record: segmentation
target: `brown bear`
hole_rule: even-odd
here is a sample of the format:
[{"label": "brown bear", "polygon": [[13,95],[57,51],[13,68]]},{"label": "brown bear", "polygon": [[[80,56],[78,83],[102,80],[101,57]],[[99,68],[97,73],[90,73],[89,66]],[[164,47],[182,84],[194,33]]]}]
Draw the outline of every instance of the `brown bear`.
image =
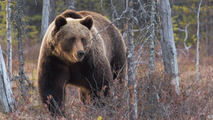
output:
[{"label": "brown bear", "polygon": [[126,75],[126,47],[121,35],[119,31],[113,24],[100,14],[94,12],[84,11],[80,11],[78,12],[70,10],[67,10],[55,18],[48,28],[43,39],[40,51],[38,63],[38,89],[40,98],[42,102],[48,106],[48,108],[52,115],[63,115],[63,113],[59,110],[63,108],[64,104],[65,89],[66,85],[71,85],[75,86],[79,88],[79,96],[80,100],[85,104],[88,99],[93,100],[100,97],[98,93],[102,90],[105,96],[107,96],[109,92],[109,83],[113,81],[113,79],[124,79]]}]

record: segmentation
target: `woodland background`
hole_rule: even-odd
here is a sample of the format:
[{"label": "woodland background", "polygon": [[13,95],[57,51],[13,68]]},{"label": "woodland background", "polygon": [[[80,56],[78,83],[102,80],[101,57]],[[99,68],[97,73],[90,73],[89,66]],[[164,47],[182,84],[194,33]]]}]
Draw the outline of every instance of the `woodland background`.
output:
[{"label": "woodland background", "polygon": [[[196,51],[197,45],[197,16],[200,0],[169,0],[171,8],[172,25],[174,33],[174,38],[177,51],[180,82],[180,95],[176,95],[170,88],[171,87],[167,76],[164,76],[163,62],[161,56],[161,51],[159,47],[159,33],[155,31],[156,36],[155,41],[155,46],[156,50],[155,57],[155,69],[152,77],[147,77],[149,67],[148,65],[149,53],[145,52],[149,48],[149,44],[145,43],[143,49],[144,55],[139,62],[144,63],[138,66],[136,74],[138,108],[138,119],[212,119],[213,110],[213,88],[212,80],[213,78],[213,21],[213,0],[203,0],[200,10],[200,31],[199,29],[200,41],[199,47],[200,55],[200,74],[200,83],[196,84],[196,61],[197,55]],[[26,0],[23,8],[24,12],[23,20],[26,24],[25,30],[27,35],[22,35],[23,49],[24,69],[27,76],[36,88],[36,75],[37,63],[41,42],[41,33],[42,9],[43,1],[39,0]],[[120,94],[126,92],[125,90],[115,93],[118,95],[114,102],[107,100],[111,106],[108,106],[105,111],[95,109],[91,106],[84,106],[78,101],[77,88],[69,87],[67,91],[67,116],[71,119],[96,119],[101,120],[101,118],[106,119],[128,119],[128,102],[122,99],[128,97],[124,94]],[[21,95],[20,84],[17,80],[11,81],[13,93],[16,101],[18,112],[7,114],[2,114],[0,119],[53,119],[48,114],[45,109],[41,107],[37,92],[29,87],[26,98]],[[96,12],[101,14],[111,21],[116,19],[116,13],[122,13],[123,9],[123,5],[121,0],[75,0],[75,11],[87,10]],[[0,40],[5,60],[6,61],[7,42],[6,31],[6,0],[0,0]],[[18,42],[15,38],[16,31],[13,32],[13,27],[12,30],[12,62],[13,76],[19,75],[19,67]],[[65,0],[50,0],[51,2],[55,1],[55,4],[49,4],[52,11],[49,23],[53,21],[55,17],[68,8]],[[144,39],[138,41],[138,36],[144,36],[135,29],[134,37],[135,53],[137,53],[142,43],[144,43]],[[123,25],[115,22],[115,24],[123,34]],[[15,7],[16,1],[11,1],[11,8]],[[118,103],[123,107],[122,109],[115,107]],[[143,24],[144,20],[139,19],[138,23]],[[156,26],[160,23],[156,20]],[[156,98],[156,94],[158,94],[160,98]],[[115,89],[120,87],[118,84]],[[187,26],[187,35],[185,30]],[[117,12],[113,12],[116,8]],[[123,100],[121,103],[119,98]],[[134,7],[138,7],[136,4]],[[146,2],[141,3],[146,4]]]}]

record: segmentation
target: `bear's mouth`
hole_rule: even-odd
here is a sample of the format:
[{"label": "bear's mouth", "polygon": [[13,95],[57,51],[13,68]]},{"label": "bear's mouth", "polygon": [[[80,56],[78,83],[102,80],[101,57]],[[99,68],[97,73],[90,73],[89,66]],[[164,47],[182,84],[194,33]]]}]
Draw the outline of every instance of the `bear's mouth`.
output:
[{"label": "bear's mouth", "polygon": [[83,60],[84,57],[83,57],[80,59],[79,59],[74,55],[72,53],[72,57],[74,60],[74,62],[78,62]]}]

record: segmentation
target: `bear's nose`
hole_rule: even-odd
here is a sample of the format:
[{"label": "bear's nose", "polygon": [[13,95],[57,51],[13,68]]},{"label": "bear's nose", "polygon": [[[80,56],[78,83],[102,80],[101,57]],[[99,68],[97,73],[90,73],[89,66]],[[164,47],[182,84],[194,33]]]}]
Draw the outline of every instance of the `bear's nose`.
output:
[{"label": "bear's nose", "polygon": [[77,52],[78,58],[80,61],[82,59],[84,55],[84,51],[81,50]]}]

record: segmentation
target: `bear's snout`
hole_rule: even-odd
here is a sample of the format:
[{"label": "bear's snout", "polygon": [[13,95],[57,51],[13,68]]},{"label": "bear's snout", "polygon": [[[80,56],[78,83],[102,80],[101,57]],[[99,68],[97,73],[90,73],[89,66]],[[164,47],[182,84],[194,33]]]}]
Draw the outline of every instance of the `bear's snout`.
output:
[{"label": "bear's snout", "polygon": [[81,60],[84,56],[84,52],[85,51],[81,50],[77,52],[78,60]]}]

